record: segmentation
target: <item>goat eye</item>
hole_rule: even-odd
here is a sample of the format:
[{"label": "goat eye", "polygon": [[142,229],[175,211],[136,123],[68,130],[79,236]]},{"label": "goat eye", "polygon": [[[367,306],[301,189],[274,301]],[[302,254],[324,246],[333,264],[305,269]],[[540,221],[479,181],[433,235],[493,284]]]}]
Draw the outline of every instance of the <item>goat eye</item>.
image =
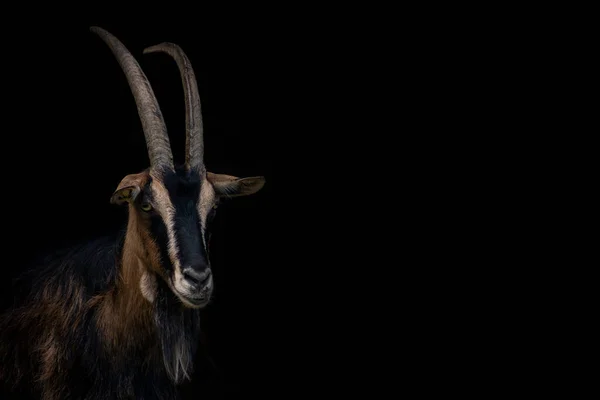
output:
[{"label": "goat eye", "polygon": [[141,205],[141,209],[146,212],[148,212],[152,210],[152,206],[148,203],[142,203]]}]

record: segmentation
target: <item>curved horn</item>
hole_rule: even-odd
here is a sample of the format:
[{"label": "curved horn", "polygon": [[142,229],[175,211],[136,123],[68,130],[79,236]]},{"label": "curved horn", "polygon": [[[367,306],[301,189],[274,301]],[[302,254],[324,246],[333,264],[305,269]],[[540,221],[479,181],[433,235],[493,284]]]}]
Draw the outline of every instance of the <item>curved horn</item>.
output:
[{"label": "curved horn", "polygon": [[191,63],[186,55],[178,45],[171,43],[166,42],[146,48],[143,52],[144,54],[160,52],[166,53],[174,59],[179,69],[184,89],[186,116],[186,166],[190,169],[196,169],[203,170],[204,145],[203,136],[203,126],[201,110],[201,104],[195,76]]},{"label": "curved horn", "polygon": [[173,159],[166,127],[161,111],[156,98],[148,80],[144,73],[135,59],[124,45],[115,37],[104,29],[97,27],[91,27],[90,30],[98,35],[109,47],[113,53],[125,74],[131,90],[134,96],[145,137],[151,168],[166,168],[173,169]]}]

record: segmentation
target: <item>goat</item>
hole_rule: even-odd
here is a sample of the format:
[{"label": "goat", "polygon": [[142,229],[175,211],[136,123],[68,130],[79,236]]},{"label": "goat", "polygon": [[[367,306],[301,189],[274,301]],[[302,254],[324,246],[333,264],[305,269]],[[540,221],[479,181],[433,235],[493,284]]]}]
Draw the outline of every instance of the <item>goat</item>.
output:
[{"label": "goat", "polygon": [[163,52],[172,57],[178,66],[184,88],[186,117],[186,141],[185,164],[175,166],[165,123],[156,98],[148,80],[138,63],[128,50],[115,36],[100,27],[90,27],[91,31],[99,36],[108,46],[125,74],[136,103],[146,142],[150,166],[142,172],[125,176],[112,194],[110,203],[128,206],[128,218],[123,229],[115,234],[68,250],[23,275],[21,282],[28,283],[24,298],[0,316],[0,381],[11,385],[24,382],[45,400],[84,399],[178,399],[178,385],[190,377],[199,340],[199,313],[210,301],[214,285],[208,253],[211,220],[221,199],[254,194],[264,186],[265,180],[263,176],[242,178],[207,171],[204,164],[203,128],[199,92],[190,61],[178,45],[166,42],[145,49],[143,54]]}]

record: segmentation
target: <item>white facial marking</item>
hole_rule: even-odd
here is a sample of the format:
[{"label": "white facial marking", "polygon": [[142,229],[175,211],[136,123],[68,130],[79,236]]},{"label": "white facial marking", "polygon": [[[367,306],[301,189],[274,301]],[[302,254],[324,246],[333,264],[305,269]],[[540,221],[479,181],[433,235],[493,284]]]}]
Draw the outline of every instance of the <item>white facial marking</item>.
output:
[{"label": "white facial marking", "polygon": [[170,198],[167,190],[161,181],[157,179],[153,179],[152,183],[153,193],[155,200],[157,210],[161,215],[167,231],[168,239],[168,252],[176,274],[181,275],[181,267],[179,261],[179,251],[174,229],[174,220],[175,210]]},{"label": "white facial marking", "polygon": [[[167,232],[169,242],[168,245],[168,253],[174,268],[172,280],[169,284],[177,292],[184,295],[191,295],[195,293],[196,289],[188,280],[183,277],[182,271],[182,267],[179,260],[179,249],[174,230],[174,223],[175,209],[170,199],[168,191],[160,179],[154,178],[151,184],[155,202],[155,207],[163,219]],[[201,224],[203,242],[205,247],[207,246],[205,235],[206,226],[208,215],[212,208],[216,203],[216,193],[212,185],[208,180],[204,180],[201,185],[200,194],[198,201],[197,210]],[[179,362],[174,363],[176,370],[185,364],[184,360],[179,359]],[[197,307],[188,302],[182,297],[178,296],[182,302],[191,307]],[[209,278],[208,288],[212,287],[212,277]],[[143,278],[139,286],[142,287]]]},{"label": "white facial marking", "polygon": [[156,204],[156,209],[161,215],[167,231],[168,241],[168,250],[169,256],[173,265],[174,272],[171,285],[172,284],[177,291],[183,293],[188,293],[188,289],[187,283],[182,274],[179,258],[179,250],[174,230],[174,220],[175,210],[168,193],[167,189],[159,179],[153,179],[152,186]]},{"label": "white facial marking", "polygon": [[202,234],[205,248],[207,245],[204,233],[205,233],[206,227],[207,218],[210,211],[215,204],[216,200],[216,194],[214,189],[212,185],[207,179],[203,180],[200,192],[200,196],[198,200],[198,204],[197,208],[201,223],[202,229]]},{"label": "white facial marking", "polygon": [[144,271],[142,276],[140,280],[140,287],[143,297],[147,299],[150,303],[154,302],[156,296],[157,286],[156,278],[149,273]]}]

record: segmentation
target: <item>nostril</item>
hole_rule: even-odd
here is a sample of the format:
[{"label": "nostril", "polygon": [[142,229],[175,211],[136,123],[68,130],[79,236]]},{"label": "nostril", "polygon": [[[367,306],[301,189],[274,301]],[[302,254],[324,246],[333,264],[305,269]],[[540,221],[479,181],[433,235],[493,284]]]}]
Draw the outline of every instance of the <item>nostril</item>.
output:
[{"label": "nostril", "polygon": [[183,270],[183,276],[188,280],[199,286],[203,284],[207,281],[211,274],[211,270],[207,268],[200,272],[196,269],[191,268],[187,268]]},{"label": "nostril", "polygon": [[203,274],[203,275],[200,279],[200,284],[205,284],[208,280],[211,274],[211,270],[210,269],[206,269]]}]

